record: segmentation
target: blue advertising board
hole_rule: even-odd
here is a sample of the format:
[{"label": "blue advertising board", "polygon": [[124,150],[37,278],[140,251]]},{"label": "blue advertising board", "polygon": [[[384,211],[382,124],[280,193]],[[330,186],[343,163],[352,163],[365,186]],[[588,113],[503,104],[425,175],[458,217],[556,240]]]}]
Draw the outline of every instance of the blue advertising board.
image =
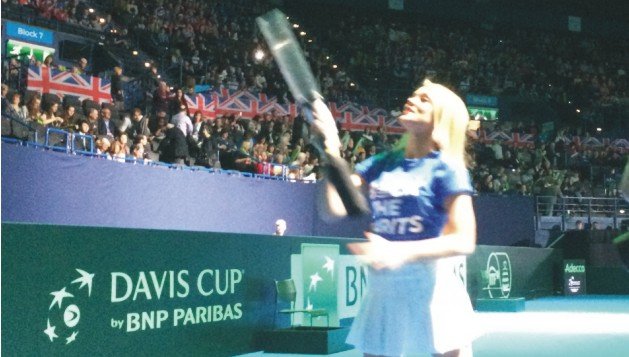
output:
[{"label": "blue advertising board", "polygon": [[20,23],[8,21],[6,23],[6,33],[8,37],[25,41],[32,43],[36,43],[48,45],[52,45],[54,40],[54,36],[53,31]]}]

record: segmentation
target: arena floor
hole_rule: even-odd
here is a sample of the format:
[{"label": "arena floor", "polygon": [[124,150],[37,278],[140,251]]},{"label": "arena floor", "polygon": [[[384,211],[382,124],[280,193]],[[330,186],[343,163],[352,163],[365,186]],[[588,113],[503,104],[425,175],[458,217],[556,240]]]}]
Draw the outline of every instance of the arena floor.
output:
[{"label": "arena floor", "polygon": [[[549,297],[526,301],[525,311],[513,313],[500,313],[486,312],[478,313],[480,326],[484,332],[473,344],[474,357],[497,357],[562,356],[587,357],[591,356],[624,357],[629,355],[629,296],[613,296],[589,295],[581,297]],[[315,355],[305,355],[266,353],[259,352],[245,355],[246,356],[282,357],[293,356],[317,356]],[[362,357],[361,353],[356,349],[329,355],[331,357]]]}]

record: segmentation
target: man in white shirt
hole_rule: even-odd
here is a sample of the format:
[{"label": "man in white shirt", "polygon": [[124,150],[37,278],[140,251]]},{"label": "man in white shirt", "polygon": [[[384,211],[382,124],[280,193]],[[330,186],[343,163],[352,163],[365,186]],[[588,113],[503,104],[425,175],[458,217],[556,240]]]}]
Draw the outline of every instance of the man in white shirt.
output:
[{"label": "man in white shirt", "polygon": [[185,105],[182,104],[178,113],[174,115],[171,119],[171,123],[176,127],[183,132],[184,136],[187,137],[192,134],[193,130],[193,125],[191,120],[187,114]]}]

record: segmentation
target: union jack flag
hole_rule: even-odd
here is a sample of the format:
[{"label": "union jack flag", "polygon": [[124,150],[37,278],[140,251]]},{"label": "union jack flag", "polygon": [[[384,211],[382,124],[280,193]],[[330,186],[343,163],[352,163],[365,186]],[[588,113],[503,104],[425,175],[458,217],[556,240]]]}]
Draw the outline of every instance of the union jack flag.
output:
[{"label": "union jack flag", "polygon": [[62,71],[52,68],[46,67],[30,66],[28,72],[27,89],[44,93],[56,94],[61,97],[68,95],[77,96],[80,100],[89,99],[94,101],[100,104],[112,102],[110,91],[111,86],[110,81],[96,77],[76,74],[70,71]]},{"label": "union jack flag", "polygon": [[201,111],[204,117],[215,118],[216,112],[216,104],[211,93],[198,93],[192,97],[186,94],[185,96],[188,106],[188,114],[193,115],[197,111]]},{"label": "union jack flag", "polygon": [[[275,96],[269,97],[262,93],[252,93],[244,90],[234,91],[225,88],[207,93],[198,93],[193,96],[186,95],[190,115],[199,109],[206,117],[215,118],[217,114],[236,114],[249,120],[257,115],[269,112],[275,112],[281,115],[289,115],[293,118],[298,114],[299,110],[296,104],[280,104]],[[370,128],[374,130],[382,126],[389,133],[400,133],[404,131],[395,118],[391,118],[383,108],[370,108],[352,103],[347,103],[340,105],[334,102],[329,102],[328,105],[334,118],[341,123],[344,128],[353,131],[360,131]]]}]

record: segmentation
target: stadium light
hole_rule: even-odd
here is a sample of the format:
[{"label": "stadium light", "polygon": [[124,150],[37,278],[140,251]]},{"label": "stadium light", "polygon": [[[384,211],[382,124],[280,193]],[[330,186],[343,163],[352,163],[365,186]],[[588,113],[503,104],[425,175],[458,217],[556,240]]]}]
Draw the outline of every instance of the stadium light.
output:
[{"label": "stadium light", "polygon": [[255,60],[260,61],[265,57],[265,53],[261,49],[257,49],[254,53],[254,56]]}]

